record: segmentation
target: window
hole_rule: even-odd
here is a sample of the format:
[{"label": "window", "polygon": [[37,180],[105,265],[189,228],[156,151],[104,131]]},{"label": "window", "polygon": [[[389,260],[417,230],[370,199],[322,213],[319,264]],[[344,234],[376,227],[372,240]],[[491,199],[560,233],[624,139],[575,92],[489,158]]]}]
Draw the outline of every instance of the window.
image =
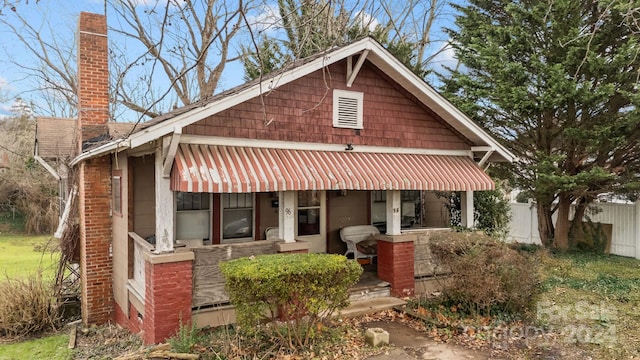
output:
[{"label": "window", "polygon": [[[403,190],[401,193],[401,224],[402,228],[421,227],[423,226],[422,215],[422,197],[421,191],[415,190]],[[372,191],[371,218],[372,224],[379,228],[381,232],[386,232],[386,191]]]},{"label": "window", "polygon": [[232,194],[222,194],[221,198],[222,212],[222,242],[232,242],[236,239],[244,239],[253,237],[253,205],[254,193],[234,193]]},{"label": "window", "polygon": [[182,240],[193,239],[202,239],[206,242],[209,238],[210,228],[210,194],[206,193],[194,193],[178,192],[176,196],[176,239]]},{"label": "window", "polygon": [[114,171],[114,175],[112,178],[112,210],[114,215],[122,215],[122,185],[121,187],[122,178],[121,171]]},{"label": "window", "polygon": [[311,191],[298,191],[298,236],[313,235],[320,234],[320,212],[321,208],[320,191],[313,190]]},{"label": "window", "polygon": [[363,129],[363,93],[336,89],[333,92],[333,126],[342,128]]}]

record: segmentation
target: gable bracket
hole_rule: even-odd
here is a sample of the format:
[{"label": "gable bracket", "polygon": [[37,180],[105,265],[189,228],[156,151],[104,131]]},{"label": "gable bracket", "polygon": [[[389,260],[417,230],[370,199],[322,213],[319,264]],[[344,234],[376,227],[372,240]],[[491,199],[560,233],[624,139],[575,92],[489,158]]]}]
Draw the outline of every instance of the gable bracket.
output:
[{"label": "gable bracket", "polygon": [[369,52],[369,49],[363,51],[354,67],[352,69],[352,62],[351,57],[348,58],[347,65],[347,87],[351,87],[357,76]]},{"label": "gable bracket", "polygon": [[173,133],[171,140],[163,165],[163,177],[168,178],[170,175],[171,170],[180,141],[180,138],[182,134],[182,127],[176,127]]},{"label": "gable bracket", "polygon": [[482,167],[483,169],[485,165],[495,150],[491,148],[487,150],[486,151],[486,152],[479,162],[478,161],[478,166]]}]

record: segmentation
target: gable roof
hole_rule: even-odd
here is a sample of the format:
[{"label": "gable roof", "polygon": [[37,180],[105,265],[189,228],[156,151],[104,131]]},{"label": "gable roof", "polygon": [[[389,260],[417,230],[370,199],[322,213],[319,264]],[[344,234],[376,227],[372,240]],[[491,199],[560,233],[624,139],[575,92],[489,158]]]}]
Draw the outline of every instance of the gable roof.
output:
[{"label": "gable roof", "polygon": [[[44,159],[72,158],[77,152],[77,120],[73,119],[52,117],[37,117],[36,120],[35,150],[37,155]],[[120,138],[127,135],[132,129],[134,124],[130,123],[124,123],[108,122],[109,135],[113,138]]]},{"label": "gable roof", "polygon": [[330,65],[352,56],[366,53],[366,59],[396,82],[445,121],[469,141],[474,146],[485,151],[489,149],[495,152],[491,159],[501,161],[511,161],[515,158],[512,153],[494,139],[490,135],[398,60],[378,42],[369,37],[350,44],[328,50],[298,61],[283,69],[265,76],[262,81],[258,79],[220,93],[162,115],[142,124],[138,124],[128,138],[113,141],[81,154],[74,162],[75,163],[91,157],[114,151],[119,148],[134,148],[157,139],[198,121],[289,83]]}]

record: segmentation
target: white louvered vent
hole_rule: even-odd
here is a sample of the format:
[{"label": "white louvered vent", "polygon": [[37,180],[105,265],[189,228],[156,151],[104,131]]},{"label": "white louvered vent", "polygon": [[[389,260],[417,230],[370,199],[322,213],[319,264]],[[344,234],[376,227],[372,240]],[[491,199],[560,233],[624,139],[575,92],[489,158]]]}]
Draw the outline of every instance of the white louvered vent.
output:
[{"label": "white louvered vent", "polygon": [[334,106],[333,111],[333,127],[360,129],[363,129],[363,93],[343,90],[334,90],[333,95],[333,102]]}]

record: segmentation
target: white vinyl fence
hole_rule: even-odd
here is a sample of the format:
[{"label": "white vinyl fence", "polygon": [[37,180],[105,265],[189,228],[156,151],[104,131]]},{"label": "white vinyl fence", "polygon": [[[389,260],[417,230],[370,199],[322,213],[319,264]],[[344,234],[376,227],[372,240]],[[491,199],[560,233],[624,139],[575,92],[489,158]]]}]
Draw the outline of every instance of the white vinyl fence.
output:
[{"label": "white vinyl fence", "polygon": [[[612,224],[612,235],[610,253],[612,254],[640,259],[640,201],[635,204],[596,203],[590,206],[585,217],[588,216],[591,221],[607,224]],[[512,221],[511,219],[509,240],[525,243],[541,244],[538,229],[538,224],[535,204],[511,203]],[[556,217],[554,214],[553,220],[555,223]]]}]

